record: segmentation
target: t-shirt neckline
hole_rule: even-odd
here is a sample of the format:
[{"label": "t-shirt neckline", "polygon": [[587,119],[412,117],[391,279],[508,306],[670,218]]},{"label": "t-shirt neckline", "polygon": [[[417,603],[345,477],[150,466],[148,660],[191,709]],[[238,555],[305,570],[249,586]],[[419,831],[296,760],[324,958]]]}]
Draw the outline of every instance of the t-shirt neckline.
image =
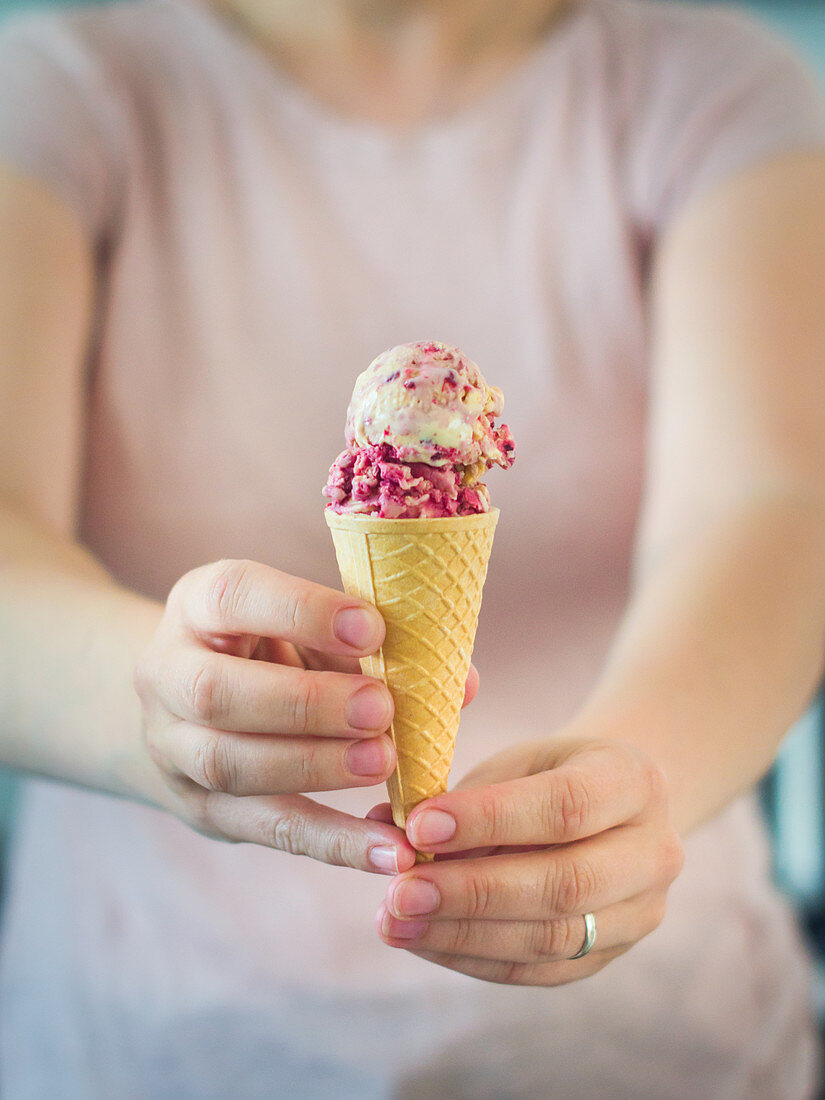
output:
[{"label": "t-shirt neckline", "polygon": [[473,101],[443,115],[409,126],[400,127],[346,115],[325,103],[303,87],[240,28],[221,18],[206,0],[165,0],[191,12],[241,55],[248,66],[277,93],[281,101],[287,103],[299,123],[315,132],[324,132],[376,145],[391,146],[459,138],[489,124],[490,119],[525,97],[550,60],[575,33],[591,0],[577,0],[569,11],[563,14],[525,54],[516,65]]}]

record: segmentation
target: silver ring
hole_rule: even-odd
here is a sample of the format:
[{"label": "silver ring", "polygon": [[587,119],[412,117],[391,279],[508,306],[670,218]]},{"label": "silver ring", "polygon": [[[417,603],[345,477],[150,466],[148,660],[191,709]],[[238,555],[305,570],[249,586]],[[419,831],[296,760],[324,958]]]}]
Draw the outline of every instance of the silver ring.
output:
[{"label": "silver ring", "polygon": [[570,958],[570,962],[584,957],[591,951],[595,944],[597,936],[597,928],[595,916],[592,912],[584,913],[585,931],[585,936],[582,946],[578,952]]}]

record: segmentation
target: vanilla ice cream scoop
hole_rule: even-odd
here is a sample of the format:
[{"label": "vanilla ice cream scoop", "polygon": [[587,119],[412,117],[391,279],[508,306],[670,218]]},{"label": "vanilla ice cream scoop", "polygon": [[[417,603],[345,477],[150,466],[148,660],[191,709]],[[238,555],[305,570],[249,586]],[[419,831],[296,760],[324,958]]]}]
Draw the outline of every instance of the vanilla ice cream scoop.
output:
[{"label": "vanilla ice cream scoop", "polygon": [[357,379],[347,415],[346,440],[348,445],[363,448],[387,443],[394,447],[400,460],[439,466],[457,463],[467,467],[486,459],[488,464],[509,465],[493,425],[494,418],[501,414],[503,402],[501,391],[487,384],[478,367],[458,349],[445,344],[420,342],[397,346],[379,355]]}]

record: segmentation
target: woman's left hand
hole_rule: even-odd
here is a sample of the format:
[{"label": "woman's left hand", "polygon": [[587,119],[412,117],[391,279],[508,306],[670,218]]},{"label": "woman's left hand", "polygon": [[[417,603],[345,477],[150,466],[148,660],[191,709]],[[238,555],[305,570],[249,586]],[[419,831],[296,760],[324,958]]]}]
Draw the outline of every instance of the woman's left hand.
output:
[{"label": "woman's left hand", "polygon": [[[446,858],[417,867],[394,878],[376,918],[380,934],[387,945],[406,949],[434,963],[485,980],[512,984],[553,986],[591,976],[655,929],[663,919],[667,890],[683,866],[683,848],[669,817],[667,781],[659,768],[638,748],[621,742],[569,739],[521,744],[494,757],[468,776],[455,790],[422,803],[410,816],[406,833],[414,847]],[[572,960],[585,941],[584,913],[594,913],[598,930],[595,945],[585,957]],[[370,816],[384,816],[387,810],[380,806]]]}]

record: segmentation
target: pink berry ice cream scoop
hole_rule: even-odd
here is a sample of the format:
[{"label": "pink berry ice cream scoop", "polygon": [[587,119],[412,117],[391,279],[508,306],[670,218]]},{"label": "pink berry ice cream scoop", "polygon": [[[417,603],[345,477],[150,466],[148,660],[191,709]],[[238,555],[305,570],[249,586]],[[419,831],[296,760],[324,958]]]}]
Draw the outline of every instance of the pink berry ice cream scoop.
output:
[{"label": "pink berry ice cream scoop", "polygon": [[482,513],[490,510],[489,494],[481,479],[494,464],[508,469],[514,462],[514,443],[507,425],[494,426],[503,406],[502,391],[487,384],[478,367],[458,349],[442,343],[420,342],[396,346],[378,356],[356,381],[347,416],[345,439],[348,447],[333,463],[323,494],[329,498],[328,508],[339,513],[358,513],[390,518],[434,518]]}]

